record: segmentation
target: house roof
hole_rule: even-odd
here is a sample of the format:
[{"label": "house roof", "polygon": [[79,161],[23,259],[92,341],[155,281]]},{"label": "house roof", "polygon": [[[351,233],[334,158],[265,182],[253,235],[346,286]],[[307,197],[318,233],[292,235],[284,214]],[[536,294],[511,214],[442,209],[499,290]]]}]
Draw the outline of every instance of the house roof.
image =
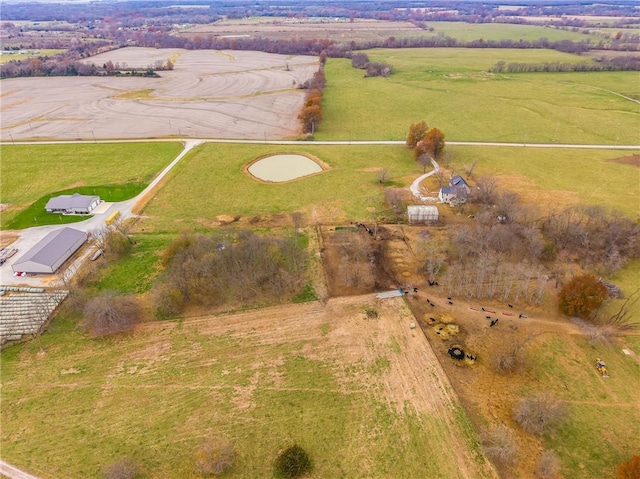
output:
[{"label": "house roof", "polygon": [[469,186],[467,182],[459,175],[456,175],[451,178],[450,183],[451,186],[461,186],[463,185],[468,187]]},{"label": "house roof", "polygon": [[29,261],[53,267],[60,258],[64,255],[82,238],[86,239],[86,233],[69,227],[65,227],[49,233],[15,262],[14,267],[21,263]]},{"label": "house roof", "polygon": [[100,199],[98,196],[94,196],[82,195],[78,193],[74,193],[73,195],[61,195],[50,199],[46,204],[45,209],[68,210],[76,208],[89,208],[93,202]]}]

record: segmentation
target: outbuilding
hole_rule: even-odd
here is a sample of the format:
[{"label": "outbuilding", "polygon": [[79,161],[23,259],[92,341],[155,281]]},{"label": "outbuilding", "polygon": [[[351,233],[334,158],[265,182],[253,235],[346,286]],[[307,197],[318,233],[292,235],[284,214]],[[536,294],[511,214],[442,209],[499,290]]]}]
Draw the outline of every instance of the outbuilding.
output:
[{"label": "outbuilding", "polygon": [[13,272],[38,273],[47,273],[52,274],[87,241],[87,235],[83,232],[69,227],[65,227],[49,233],[15,262],[12,266]]},{"label": "outbuilding", "polygon": [[100,202],[100,197],[98,196],[81,195],[80,193],[75,193],[72,195],[62,195],[50,198],[45,207],[45,211],[52,213],[75,214],[89,214]]},{"label": "outbuilding", "polygon": [[439,212],[437,206],[429,205],[409,205],[407,208],[407,212],[409,223],[414,224],[436,223],[439,219]]}]

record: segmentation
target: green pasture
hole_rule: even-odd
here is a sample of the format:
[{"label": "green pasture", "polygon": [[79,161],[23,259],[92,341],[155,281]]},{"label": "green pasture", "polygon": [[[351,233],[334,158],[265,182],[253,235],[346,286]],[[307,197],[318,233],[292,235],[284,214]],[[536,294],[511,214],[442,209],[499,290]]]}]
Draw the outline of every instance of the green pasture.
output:
[{"label": "green pasture", "polygon": [[[590,344],[586,336],[563,336],[546,339],[543,344],[535,349],[530,359],[531,371],[535,379],[522,395],[543,391],[551,391],[566,401],[569,408],[569,418],[558,430],[545,437],[545,446],[558,452],[563,464],[563,477],[602,478],[614,478],[616,465],[629,459],[638,452],[633,438],[640,437],[640,410],[637,393],[640,388],[640,365],[633,357],[624,355],[617,344]],[[596,357],[605,360],[611,378],[603,379],[594,368]]]},{"label": "green pasture", "polygon": [[640,98],[639,72],[546,73],[492,74],[486,72],[499,61],[531,63],[592,61],[587,58],[549,50],[487,49],[382,49],[366,51],[371,61],[384,61],[394,66],[394,72],[389,78],[364,78],[363,71],[352,68],[348,59],[329,59],[325,68],[327,84],[323,101],[324,118],[315,135],[318,140],[400,140],[405,139],[409,124],[425,119],[430,125],[441,129],[448,140],[471,141],[613,144],[640,144],[640,104],[623,97]]},{"label": "green pasture", "polygon": [[28,50],[23,53],[14,52],[10,54],[3,51],[3,53],[0,57],[0,64],[16,60],[18,61],[33,58],[46,57],[53,56],[57,54],[66,51],[63,49],[38,49],[40,50],[32,51]]},{"label": "green pasture", "polygon": [[[205,229],[219,215],[240,215],[246,217],[304,211],[309,221],[314,207],[334,210],[333,221],[371,219],[369,208],[382,209],[382,190],[375,167],[387,168],[390,181],[399,186],[406,186],[422,172],[404,146],[360,145],[327,146],[306,144],[291,150],[291,146],[205,144],[185,158],[176,168],[165,185],[146,206],[144,226],[149,231],[178,231],[185,228]],[[514,176],[525,180],[527,191],[516,191],[545,197],[556,192],[566,192],[555,204],[560,208],[563,202],[601,205],[619,210],[635,218],[640,200],[640,170],[636,167],[609,161],[632,153],[612,150],[590,150],[447,146],[452,158],[452,167],[459,170],[477,160],[476,175],[491,174],[506,177],[504,188],[514,190],[507,177]],[[312,154],[331,168],[320,174],[287,183],[275,184],[261,183],[242,171],[243,167],[259,156],[293,151]]]},{"label": "green pasture", "polygon": [[0,177],[0,202],[10,206],[2,215],[3,229],[19,213],[38,200],[41,200],[51,193],[66,190],[78,190],[82,187],[100,188],[96,185],[109,185],[109,186],[146,184],[181,151],[182,145],[178,142],[146,142],[138,143],[63,144],[49,145],[5,145],[1,146]]},{"label": "green pasture", "polygon": [[[338,361],[313,359],[308,353],[322,347],[328,333],[339,325],[323,324],[315,340],[282,339],[274,343],[263,343],[259,334],[236,334],[231,327],[223,335],[204,334],[186,322],[165,322],[163,330],[145,331],[113,340],[89,340],[76,330],[73,320],[59,318],[39,340],[2,351],[2,431],[3,459],[44,479],[60,478],[75,479],[100,478],[103,467],[124,456],[133,456],[141,465],[141,478],[195,479],[194,454],[204,439],[221,435],[233,442],[237,458],[226,478],[273,478],[273,461],[279,450],[297,441],[313,458],[314,471],[309,478],[388,478],[458,478],[450,431],[460,443],[478,443],[465,413],[456,414],[454,422],[445,424],[427,415],[406,411],[401,413],[376,398],[378,375],[361,375],[369,366],[363,361],[350,368]],[[393,361],[402,354],[389,350],[386,361]],[[222,316],[211,321],[225,321]]]},{"label": "green pasture", "polygon": [[[611,160],[639,153],[626,150],[605,150],[549,148],[448,146],[447,149],[453,157],[454,167],[462,170],[464,165],[470,165],[477,160],[477,165],[474,171],[476,177],[488,174],[502,179],[499,183],[500,187],[524,195],[534,195],[547,199],[556,194],[559,198],[552,203],[559,209],[571,204],[598,205],[617,210],[635,219],[639,218],[640,192],[640,169],[635,166],[616,162]],[[514,187],[513,177],[524,180],[526,184]],[[520,192],[517,188],[527,188]]]},{"label": "green pasture", "polygon": [[576,42],[600,39],[597,36],[578,32],[567,31],[547,26],[489,23],[442,22],[427,21],[427,26],[435,31],[422,33],[426,36],[436,36],[440,35],[455,38],[460,41],[467,42],[482,39],[486,41],[519,40],[532,41],[545,38],[551,41],[570,40]]},{"label": "green pasture", "polygon": [[[147,231],[178,231],[182,229],[203,229],[219,215],[240,215],[245,217],[301,211],[307,213],[307,220],[312,220],[312,210],[317,206],[334,221],[372,218],[367,208],[382,209],[382,187],[378,182],[378,174],[370,168],[381,167],[388,168],[389,180],[399,185],[407,185],[422,169],[416,165],[409,150],[402,146],[322,146],[309,144],[295,146],[204,144],[179,163],[164,186],[146,207],[144,225]],[[310,153],[330,166],[329,170],[319,174],[287,183],[263,183],[243,172],[243,167],[261,155],[284,153]]]}]

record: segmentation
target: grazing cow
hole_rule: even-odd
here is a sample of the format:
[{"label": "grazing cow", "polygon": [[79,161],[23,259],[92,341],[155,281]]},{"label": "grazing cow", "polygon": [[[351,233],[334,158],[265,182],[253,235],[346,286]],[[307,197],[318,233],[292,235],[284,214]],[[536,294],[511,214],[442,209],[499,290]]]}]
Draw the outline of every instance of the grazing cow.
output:
[{"label": "grazing cow", "polygon": [[527,318],[528,316],[524,314],[519,314],[519,318]]},{"label": "grazing cow", "polygon": [[493,320],[492,320],[490,324],[490,327],[492,327],[496,325],[498,323],[499,319],[497,318]]},{"label": "grazing cow", "polygon": [[447,297],[448,301],[449,300],[453,299],[451,297]]},{"label": "grazing cow", "polygon": [[483,307],[480,309],[483,311],[485,311],[485,308]]},{"label": "grazing cow", "polygon": [[510,308],[512,308],[514,307],[510,304],[508,304],[509,309]]},{"label": "grazing cow", "polygon": [[453,302],[452,301],[448,301],[448,304],[453,305]]},{"label": "grazing cow", "polygon": [[491,319],[491,317],[492,316],[488,315],[487,314],[486,319]]},{"label": "grazing cow", "polygon": [[433,322],[437,321],[436,320],[436,319],[432,317],[428,318]]}]

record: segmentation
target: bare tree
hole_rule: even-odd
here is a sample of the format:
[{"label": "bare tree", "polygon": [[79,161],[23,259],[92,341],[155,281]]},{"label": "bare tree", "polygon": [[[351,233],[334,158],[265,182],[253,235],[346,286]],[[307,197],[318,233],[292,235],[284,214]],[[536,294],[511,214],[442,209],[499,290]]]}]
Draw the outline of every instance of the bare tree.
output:
[{"label": "bare tree", "polygon": [[562,421],[566,419],[568,411],[565,402],[549,392],[544,392],[533,396],[523,398],[519,403],[514,410],[514,418],[523,429],[527,432],[537,434],[543,434],[548,432]]},{"label": "bare tree", "polygon": [[396,215],[404,213],[406,208],[405,193],[402,189],[394,187],[389,187],[384,190],[384,197],[387,204]]},{"label": "bare tree", "polygon": [[557,454],[551,450],[545,450],[541,455],[537,462],[536,471],[536,475],[541,479],[555,479],[559,477],[561,470],[561,461]]},{"label": "bare tree", "polygon": [[423,173],[425,173],[428,166],[432,164],[432,158],[429,154],[425,153],[421,154],[421,156],[420,154],[416,160],[419,165],[423,167]]},{"label": "bare tree", "polygon": [[485,175],[477,179],[476,184],[476,188],[473,192],[473,198],[485,205],[488,206],[495,204],[497,197],[497,187],[498,183],[495,177]]},{"label": "bare tree", "polygon": [[234,454],[233,446],[224,438],[218,437],[207,441],[199,447],[196,453],[195,464],[196,470],[201,476],[220,475],[233,466]]},{"label": "bare tree", "polygon": [[482,434],[481,437],[485,452],[496,461],[507,466],[512,466],[516,464],[519,454],[519,449],[516,443],[515,436],[512,430],[501,424]]},{"label": "bare tree", "polygon": [[640,327],[638,323],[632,321],[631,313],[635,304],[640,300],[640,288],[638,288],[630,295],[626,299],[617,311],[603,321],[597,321],[601,310],[598,311],[594,317],[595,322],[600,322],[606,325],[613,326],[620,330],[629,330],[636,329]]},{"label": "bare tree", "polygon": [[139,477],[139,467],[136,461],[128,456],[124,458],[116,461],[105,468],[104,473],[104,479],[135,479]]},{"label": "bare tree", "polygon": [[471,165],[464,165],[463,169],[465,173],[467,178],[471,178],[473,175],[474,170],[477,165],[478,161],[477,159],[474,159]]},{"label": "bare tree", "polygon": [[135,241],[128,233],[131,223],[125,220],[122,216],[118,216],[118,217],[114,219],[111,225],[119,232],[128,240],[131,245],[135,244]]},{"label": "bare tree", "polygon": [[514,372],[521,368],[526,362],[527,357],[526,350],[526,345],[535,338],[529,334],[527,337],[504,343],[501,348],[497,350],[493,359],[493,365],[496,372],[504,374],[509,374]]},{"label": "bare tree", "polygon": [[106,291],[101,293],[87,302],[84,309],[84,326],[93,336],[104,336],[112,334],[130,331],[142,318],[141,308],[134,297],[126,295],[121,295],[113,291]]},{"label": "bare tree", "polygon": [[385,184],[388,179],[389,173],[387,169],[388,168],[381,168],[379,169],[378,170],[378,182],[381,184]]}]

